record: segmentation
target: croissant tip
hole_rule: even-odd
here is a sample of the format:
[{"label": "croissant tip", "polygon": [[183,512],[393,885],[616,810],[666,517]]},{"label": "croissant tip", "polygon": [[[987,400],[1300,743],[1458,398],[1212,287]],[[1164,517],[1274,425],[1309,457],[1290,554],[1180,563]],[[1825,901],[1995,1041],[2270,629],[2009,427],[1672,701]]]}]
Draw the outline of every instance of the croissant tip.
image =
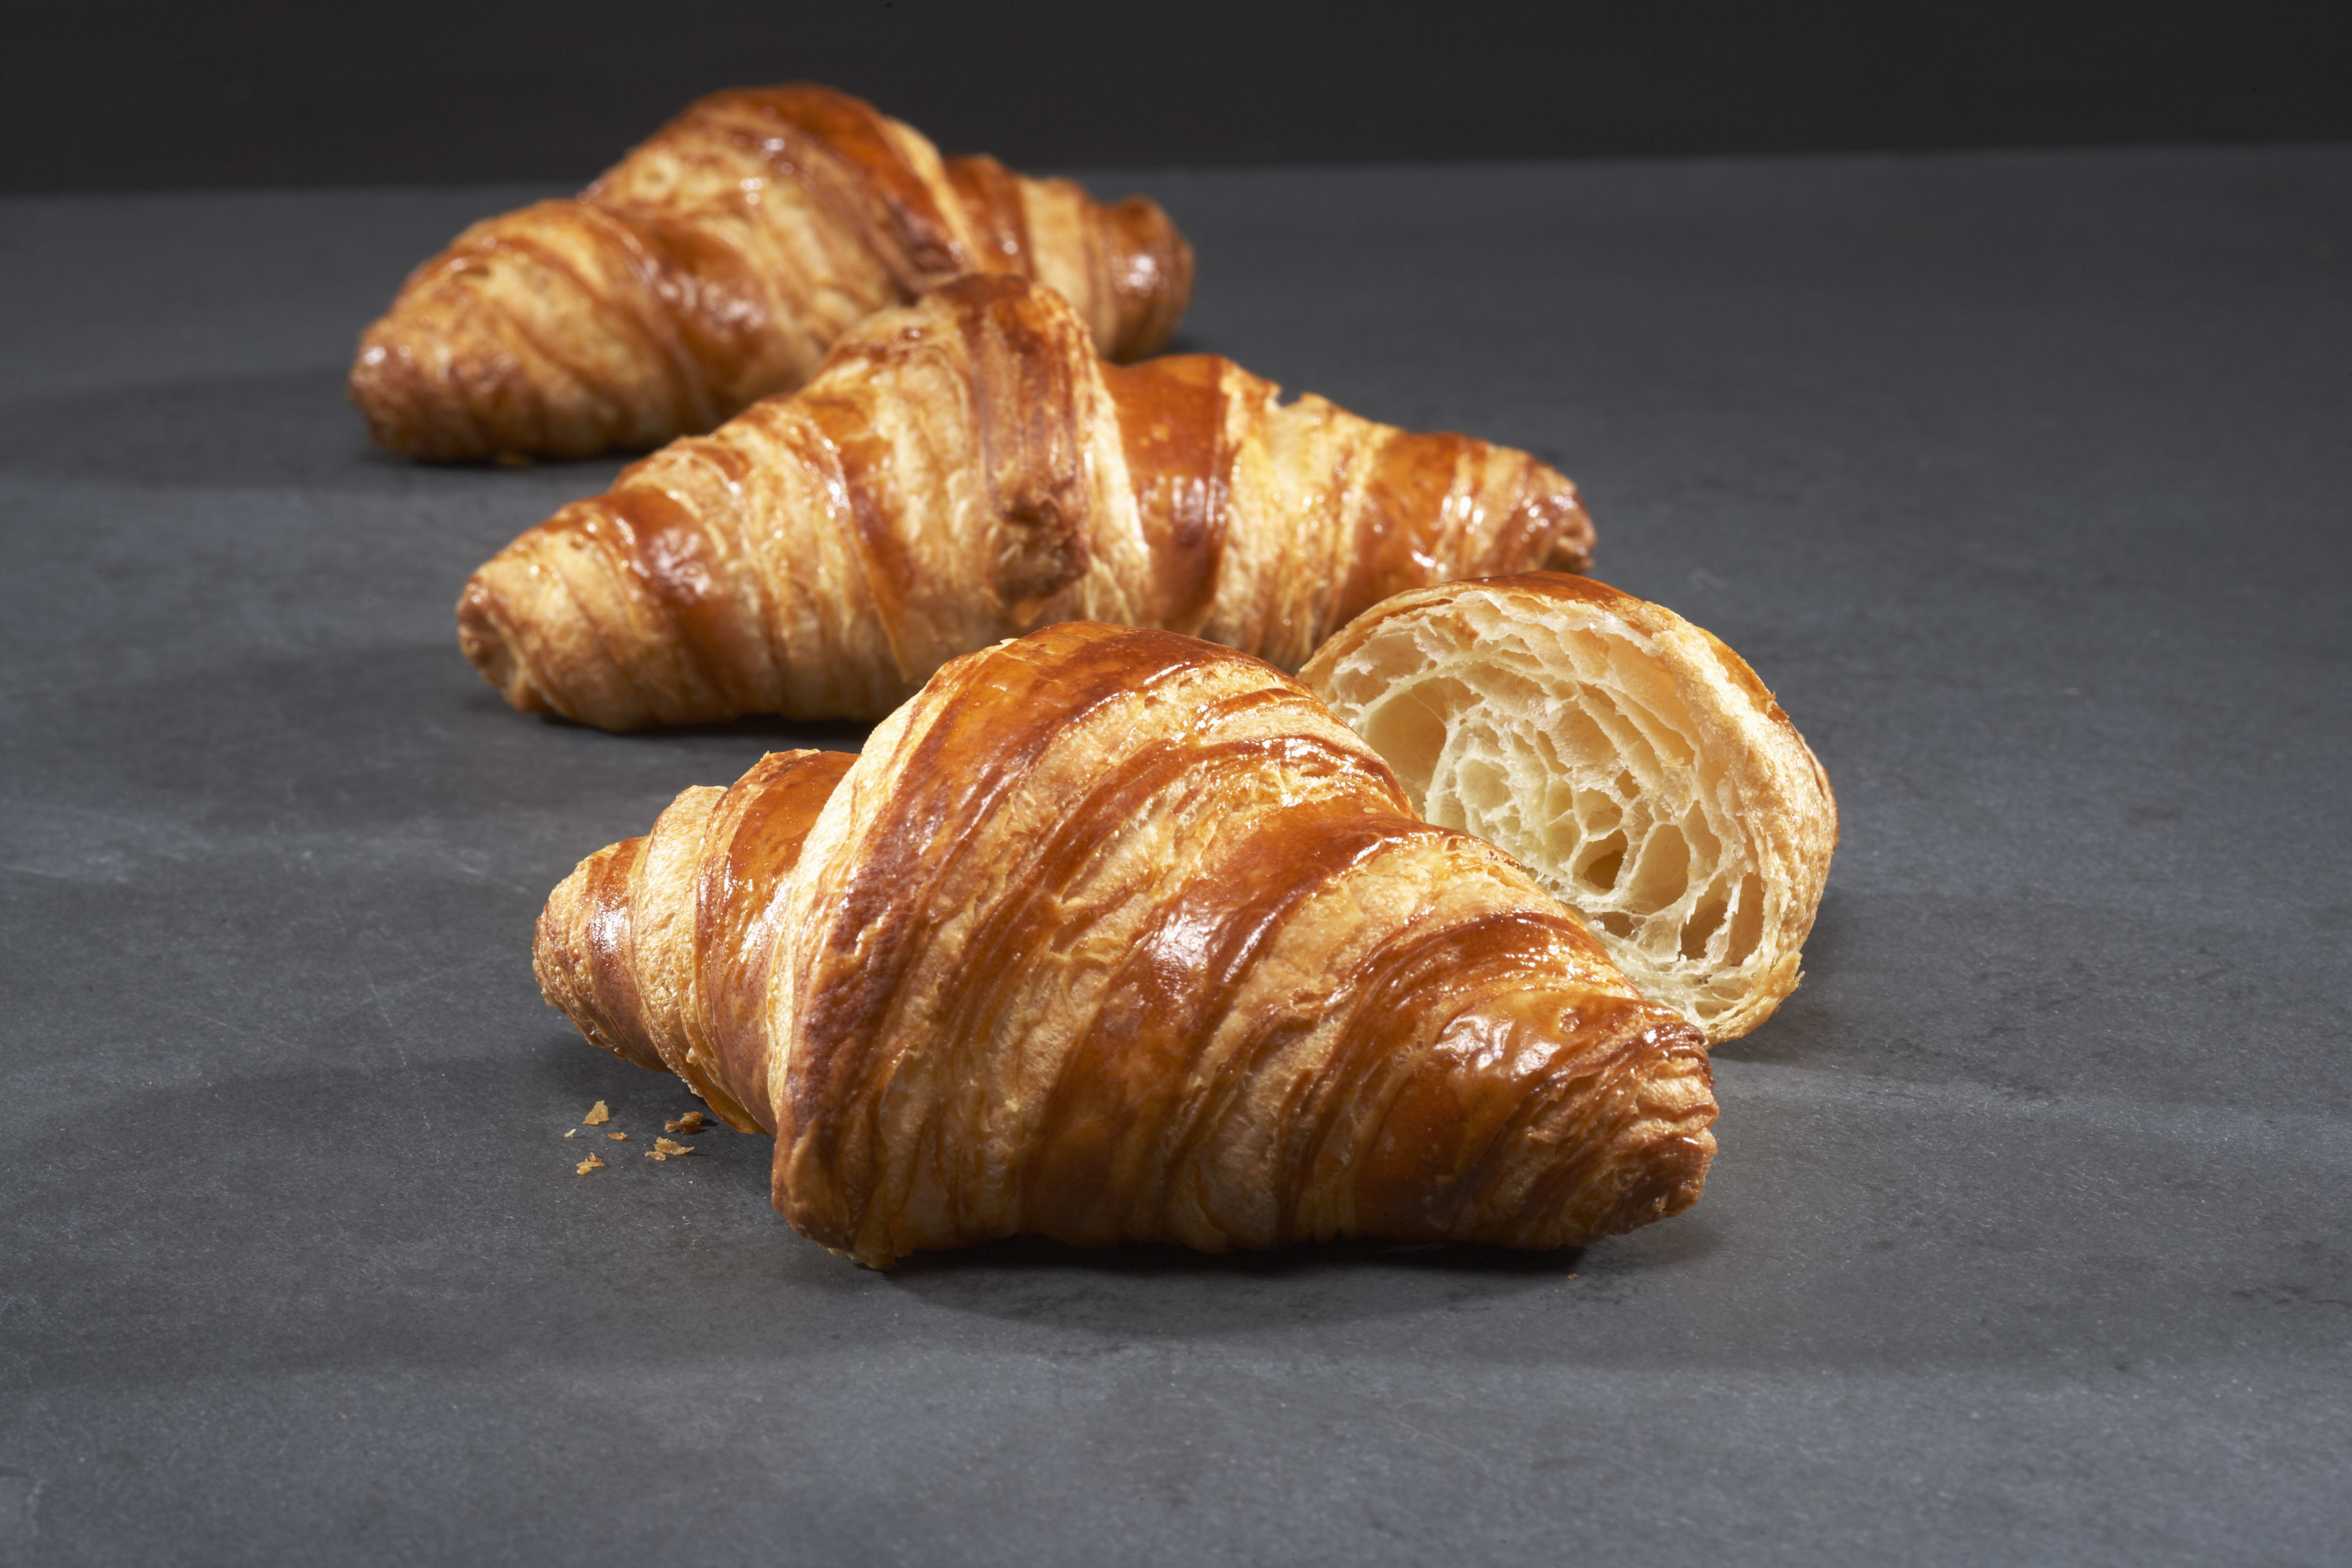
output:
[{"label": "croissant tip", "polygon": [[550,711],[550,706],[531,679],[516,647],[496,613],[496,597],[478,572],[467,583],[457,605],[457,638],[461,653],[483,679],[518,712]]},{"label": "croissant tip", "polygon": [[364,336],[346,380],[346,396],[362,416],[372,443],[384,451],[420,461],[452,462],[489,456],[457,436],[452,426],[461,407],[451,400],[450,389],[423,365],[413,346],[400,340],[399,318],[387,316],[372,326]]},{"label": "croissant tip", "polygon": [[509,461],[516,456],[564,458],[592,456],[610,444],[602,426],[562,420],[549,429],[543,408],[548,389],[531,376],[510,351],[483,332],[462,336],[403,301],[363,333],[346,381],[346,396],[362,416],[372,441],[383,449],[422,462],[449,464]]},{"label": "croissant tip", "polygon": [[1555,541],[1541,565],[1541,570],[1581,576],[1589,574],[1592,561],[1592,550],[1589,533],[1583,540],[1563,537]]},{"label": "croissant tip", "polygon": [[364,336],[346,378],[345,397],[362,416],[371,442],[381,449],[405,456],[412,455],[404,437],[406,422],[400,417],[394,350],[378,340],[385,323],[379,321]]}]

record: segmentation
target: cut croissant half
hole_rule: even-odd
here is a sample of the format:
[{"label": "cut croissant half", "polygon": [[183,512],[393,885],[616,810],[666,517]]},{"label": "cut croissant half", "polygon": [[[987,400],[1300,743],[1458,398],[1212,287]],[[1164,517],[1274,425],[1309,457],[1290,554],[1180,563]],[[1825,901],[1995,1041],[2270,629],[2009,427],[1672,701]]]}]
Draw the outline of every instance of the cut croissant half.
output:
[{"label": "cut croissant half", "polygon": [[1474,832],[1522,861],[1555,896],[1581,912],[1617,964],[1643,994],[1675,1009],[1717,1044],[1744,1035],[1766,1019],[1800,982],[1800,950],[1813,920],[1839,832],[1829,779],[1798,731],[1752,669],[1720,640],[1666,609],[1585,578],[1543,572],[1425,588],[1393,596],[1359,616],[1317,653],[1300,677],[1389,763],[1427,821]]}]

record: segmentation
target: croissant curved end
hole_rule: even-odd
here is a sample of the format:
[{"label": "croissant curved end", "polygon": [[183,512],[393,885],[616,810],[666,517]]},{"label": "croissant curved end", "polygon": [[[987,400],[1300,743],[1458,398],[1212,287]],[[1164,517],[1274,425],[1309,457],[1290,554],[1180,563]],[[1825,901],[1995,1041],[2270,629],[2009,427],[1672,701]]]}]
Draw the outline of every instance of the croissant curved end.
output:
[{"label": "croissant curved end", "polygon": [[457,637],[460,651],[472,666],[516,710],[525,712],[552,711],[551,705],[531,678],[521,657],[495,612],[495,595],[478,571],[467,583],[457,605]]},{"label": "croissant curved end", "polygon": [[1717,1144],[1711,1129],[1718,1112],[1703,1038],[1694,1030],[1672,1046],[1637,1090],[1633,1117],[1618,1140],[1623,1169],[1635,1173],[1595,1234],[1619,1234],[1685,1211],[1700,1199]]},{"label": "croissant curved end", "polygon": [[411,346],[390,340],[389,320],[376,323],[364,336],[347,379],[346,396],[363,416],[371,440],[381,448],[410,457],[430,457],[432,420],[421,412],[430,406],[436,392],[432,380],[418,364]]},{"label": "croissant curved end", "polygon": [[[386,450],[425,462],[477,462],[532,453],[558,457],[591,456],[605,443],[593,432],[583,430],[577,420],[548,422],[543,405],[548,392],[493,338],[452,340],[425,307],[403,300],[365,331],[347,378],[346,395],[362,415],[373,443]],[[450,297],[435,302],[445,316],[455,304],[474,311],[496,309],[495,300],[473,298],[459,279],[442,291]]]},{"label": "croissant curved end", "polygon": [[1192,248],[1165,210],[1149,198],[1134,195],[1104,208],[1118,322],[1113,342],[1103,347],[1104,357],[1126,363],[1160,353],[1172,338],[1190,301],[1195,272]]},{"label": "croissant curved end", "polygon": [[1581,529],[1564,531],[1553,540],[1540,566],[1540,570],[1580,575],[1590,572],[1593,552],[1593,533],[1589,521],[1584,521]]},{"label": "croissant curved end", "polygon": [[641,1068],[660,1071],[667,1066],[657,1047],[630,1019],[608,1005],[597,984],[600,955],[609,974],[622,972],[614,954],[626,944],[614,942],[614,922],[628,918],[625,901],[615,906],[610,895],[615,884],[625,887],[628,870],[645,846],[642,837],[610,846],[585,859],[552,891],[535,928],[532,959],[533,974],[548,1005],[564,1013],[592,1043]]},{"label": "croissant curved end", "polygon": [[1596,531],[1575,483],[1547,465],[1538,465],[1534,471],[1539,485],[1526,503],[1549,532],[1550,541],[1539,563],[1540,570],[1581,574],[1591,570],[1596,543]]}]

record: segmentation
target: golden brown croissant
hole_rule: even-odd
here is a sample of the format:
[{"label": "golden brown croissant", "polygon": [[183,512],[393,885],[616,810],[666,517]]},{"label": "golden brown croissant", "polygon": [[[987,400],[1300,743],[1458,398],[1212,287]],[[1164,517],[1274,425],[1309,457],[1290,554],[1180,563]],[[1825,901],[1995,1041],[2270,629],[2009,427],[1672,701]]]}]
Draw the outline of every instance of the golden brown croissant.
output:
[{"label": "golden brown croissant", "polygon": [[1171,356],[1129,368],[1105,366],[1090,351],[1082,322],[1052,291],[1015,278],[975,276],[856,328],[803,392],[760,403],[709,437],[682,440],[626,470],[610,492],[568,507],[509,546],[467,583],[458,607],[460,647],[510,703],[612,729],[772,712],[800,718],[881,716],[950,658],[1055,621],[1078,618],[1179,629],[1296,668],[1330,631],[1389,594],[1433,581],[1550,564],[1582,569],[1593,537],[1570,481],[1526,454],[1454,435],[1411,435],[1353,416],[1312,395],[1279,407],[1276,387],[1219,357]]},{"label": "golden brown croissant", "polygon": [[1099,205],[1069,180],[1031,181],[982,156],[943,161],[925,137],[850,95],[804,84],[721,92],[697,102],[572,200],[544,202],[478,223],[411,276],[388,314],[364,333],[349,387],[379,444],[422,458],[459,459],[506,454],[585,455],[610,447],[649,447],[686,432],[706,430],[756,399],[805,383],[834,341],[864,317],[969,271],[1003,271],[1039,279],[1069,298],[1103,353],[1120,360],[1152,353],[1166,342],[1190,298],[1192,253],[1163,211],[1141,196]]},{"label": "golden brown croissant", "polygon": [[593,1041],[635,1062],[676,1070],[732,1125],[776,1131],[773,1200],[796,1229],[865,1263],[1026,1232],[1087,1245],[1151,1238],[1216,1251],[1342,1236],[1549,1247],[1580,1244],[1678,1212],[1698,1197],[1714,1147],[1709,1073],[1697,1031],[1632,991],[1572,915],[1492,846],[1414,818],[1388,767],[1297,683],[1251,658],[1169,632],[1074,623],[957,659],[876,731],[856,763],[818,752],[770,755],[730,788],[685,791],[650,834],[593,855],[549,899],[534,961],[544,994]]},{"label": "golden brown croissant", "polygon": [[1719,1044],[1760,1025],[1799,983],[1801,948],[1812,924],[1840,829],[1828,776],[1769,689],[1730,647],[1671,611],[1582,577],[1536,574],[1408,592],[1365,613],[1317,652],[1300,678],[1392,765],[1417,813],[1479,835],[1513,855],[1594,926],[1612,958],[1646,996],[1672,1006]]}]

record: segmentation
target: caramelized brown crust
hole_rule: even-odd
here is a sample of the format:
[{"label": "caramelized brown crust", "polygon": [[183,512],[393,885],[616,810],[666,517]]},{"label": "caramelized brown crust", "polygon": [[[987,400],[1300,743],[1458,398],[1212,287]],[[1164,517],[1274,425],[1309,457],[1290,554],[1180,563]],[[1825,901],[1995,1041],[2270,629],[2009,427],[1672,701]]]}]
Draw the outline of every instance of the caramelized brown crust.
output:
[{"label": "caramelized brown crust", "polygon": [[1053,291],[1011,276],[961,279],[910,309],[878,314],[842,340],[824,374],[797,395],[762,401],[708,437],[681,440],[625,471],[612,491],[571,506],[521,537],[473,576],[458,605],[460,647],[513,705],[614,729],[774,711],[795,717],[879,717],[950,658],[1046,624],[1078,618],[1182,630],[1296,668],[1326,636],[1379,598],[1434,581],[1536,566],[1584,567],[1593,535],[1570,480],[1526,454],[1454,435],[1412,435],[1360,418],[1310,395],[1277,406],[1276,387],[1220,357],[1180,355],[1118,369],[1097,360],[1077,313]]},{"label": "caramelized brown crust", "polygon": [[[1696,1031],[1633,994],[1573,916],[1490,846],[1413,818],[1389,768],[1298,686],[1255,659],[1165,632],[1067,623],[955,661],[880,727],[810,826],[800,826],[823,780],[773,757],[728,792],[688,791],[650,836],[592,856],[551,898],[536,963],[549,998],[608,1049],[690,1067],[698,1037],[718,1081],[683,1074],[726,1112],[764,1098],[778,1131],[774,1201],[797,1229],[866,1263],[1024,1232],[1085,1244],[1158,1238],[1217,1251],[1345,1235],[1544,1247],[1580,1244],[1677,1212],[1697,1198],[1714,1147],[1708,1071]],[[792,823],[793,864],[770,880],[713,874],[755,820]],[[698,900],[696,921],[663,921],[660,910]],[[640,1001],[683,994],[690,1018]]]},{"label": "caramelized brown crust", "polygon": [[698,101],[572,200],[544,202],[478,223],[411,276],[389,312],[364,333],[349,389],[381,446],[443,461],[513,454],[581,456],[612,447],[646,447],[714,425],[760,397],[803,384],[837,338],[860,319],[968,271],[1012,272],[1043,280],[1071,299],[1102,352],[1120,359],[1151,353],[1168,340],[1190,297],[1192,252],[1164,212],[1140,196],[1105,206],[1067,180],[1031,181],[984,157],[943,161],[922,135],[853,97],[816,85],[725,90]]}]

